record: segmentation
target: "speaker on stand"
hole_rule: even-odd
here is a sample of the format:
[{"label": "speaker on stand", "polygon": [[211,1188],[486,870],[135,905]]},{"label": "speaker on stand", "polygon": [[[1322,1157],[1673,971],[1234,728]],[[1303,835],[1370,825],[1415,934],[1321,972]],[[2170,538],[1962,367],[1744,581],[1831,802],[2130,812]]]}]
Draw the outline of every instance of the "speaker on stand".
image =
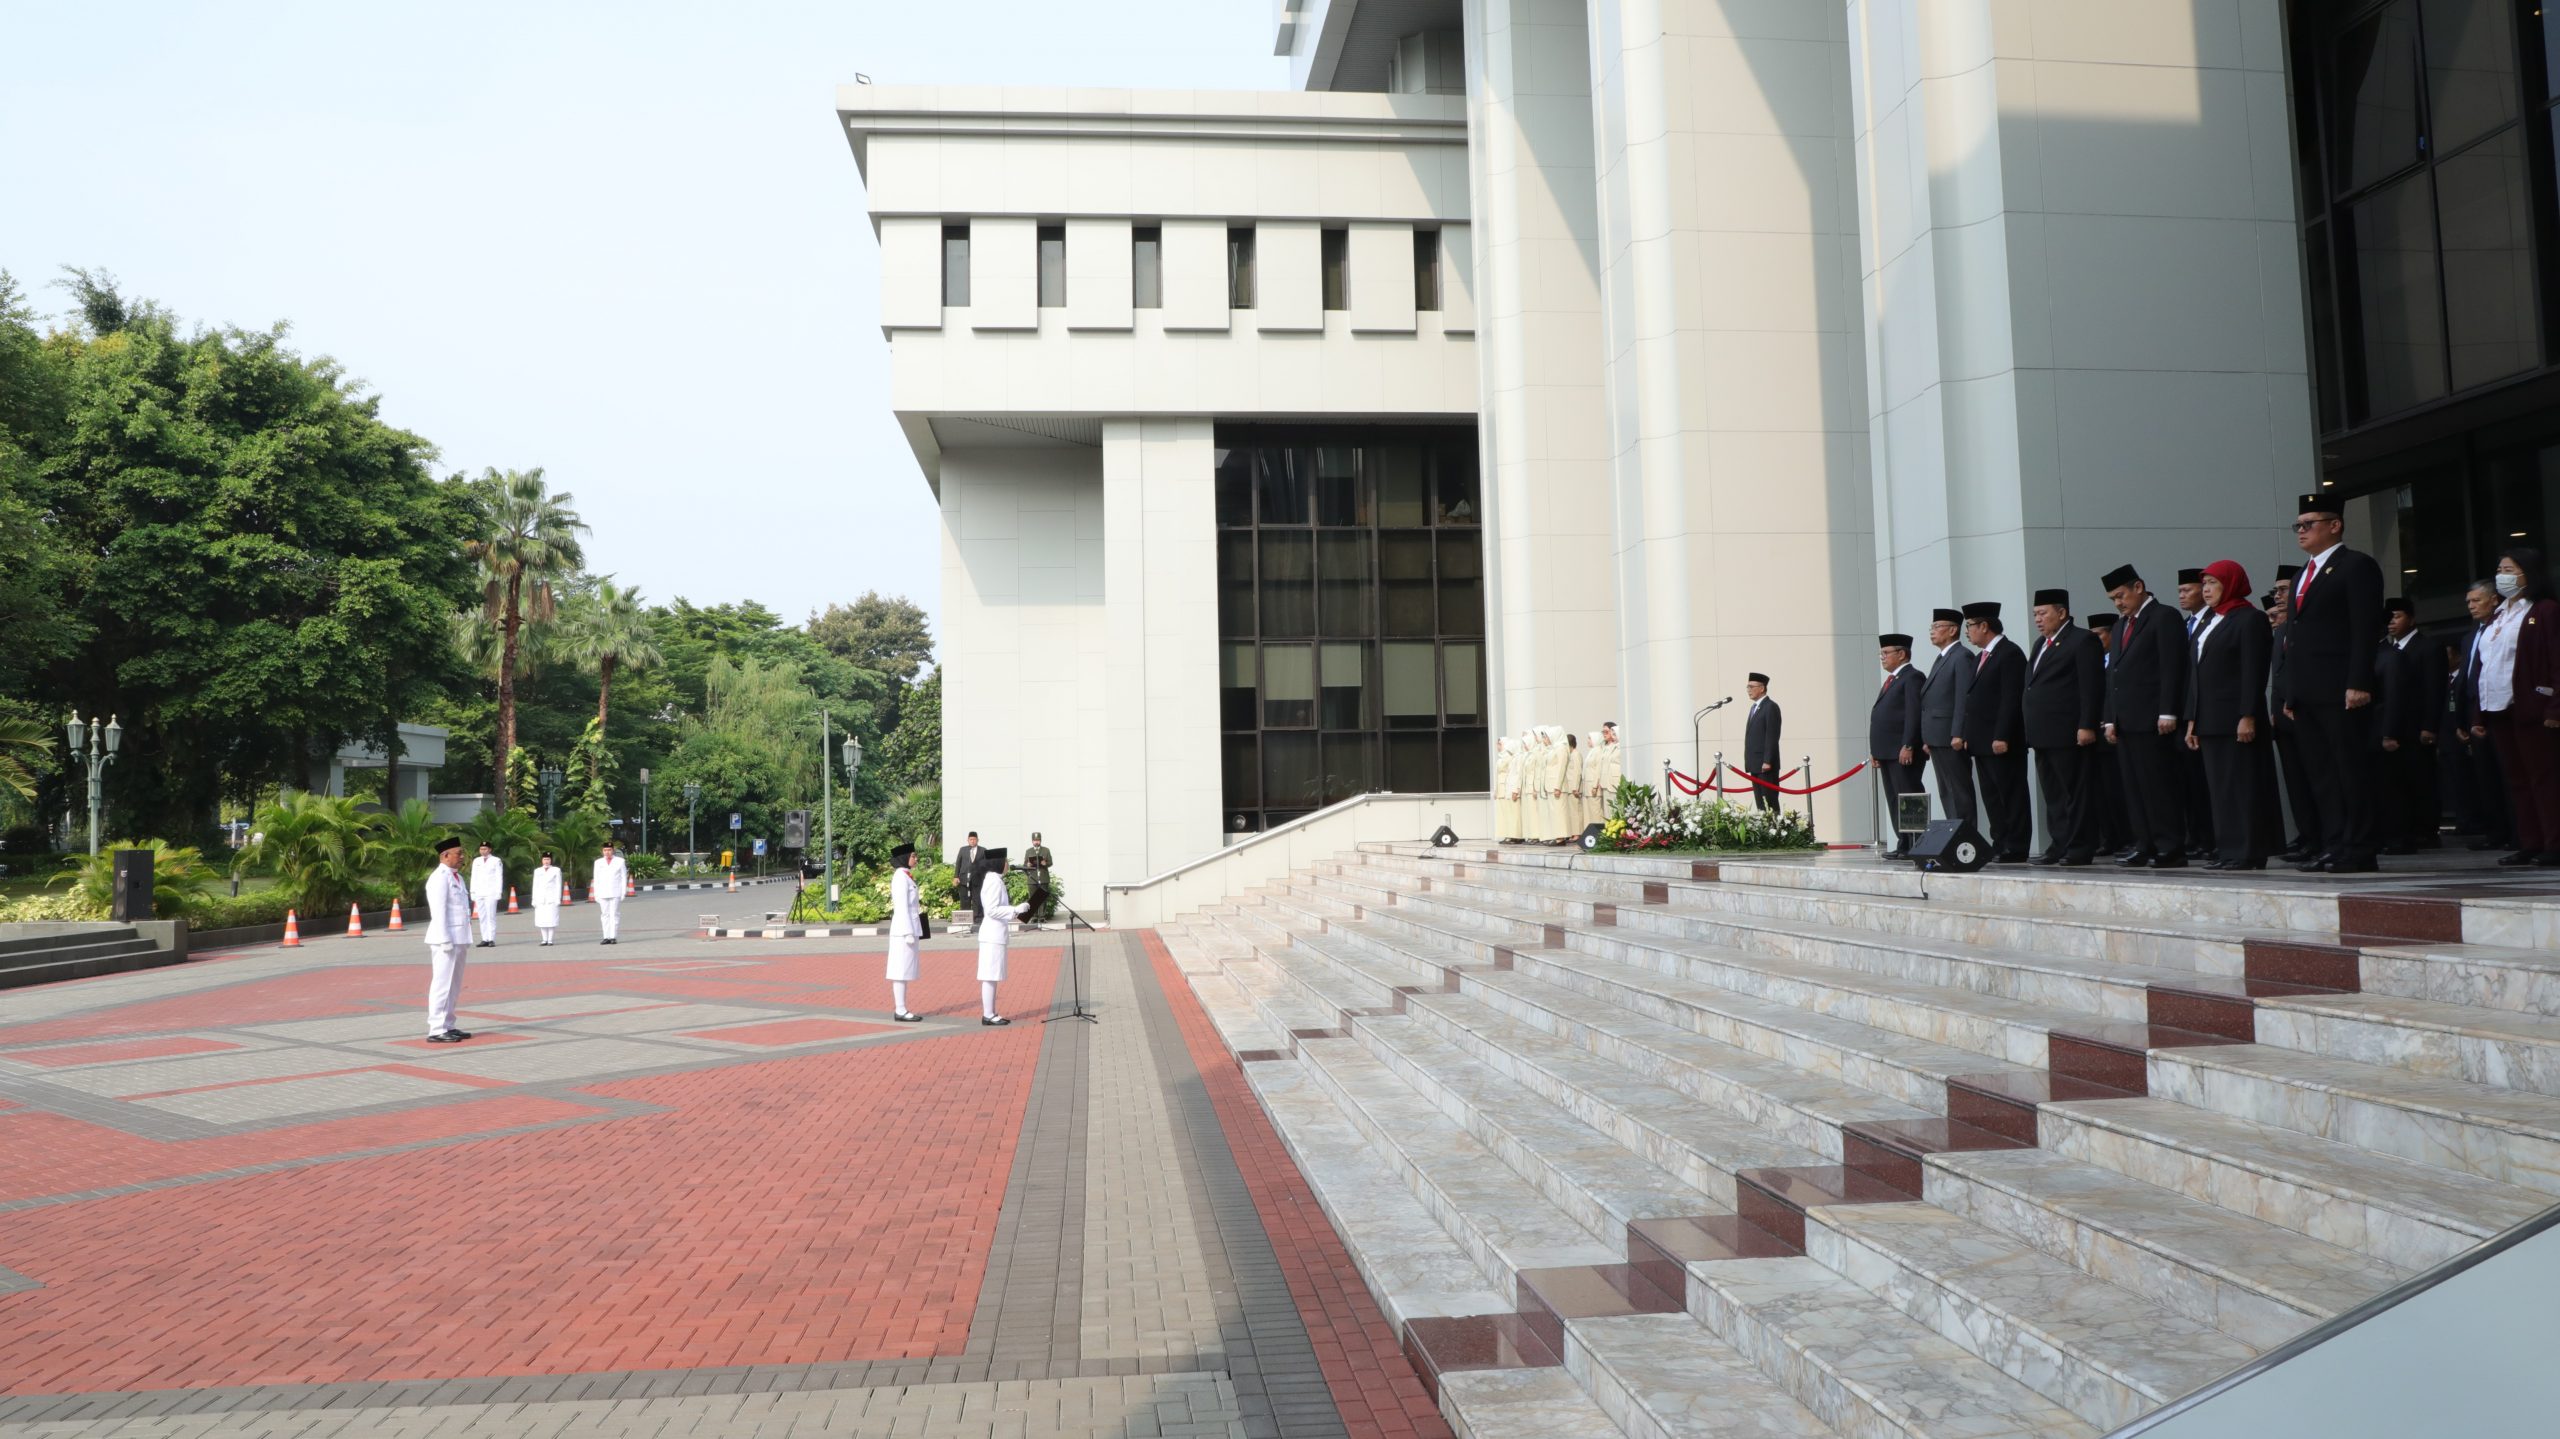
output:
[{"label": "speaker on stand", "polygon": [[1982,869],[1990,860],[1987,843],[1969,821],[1951,818],[1932,821],[1913,838],[1909,857],[1921,872],[1971,873]]},{"label": "speaker on stand", "polygon": [[1596,822],[1587,825],[1578,838],[1577,843],[1584,852],[1597,852],[1603,841],[1606,826]]}]

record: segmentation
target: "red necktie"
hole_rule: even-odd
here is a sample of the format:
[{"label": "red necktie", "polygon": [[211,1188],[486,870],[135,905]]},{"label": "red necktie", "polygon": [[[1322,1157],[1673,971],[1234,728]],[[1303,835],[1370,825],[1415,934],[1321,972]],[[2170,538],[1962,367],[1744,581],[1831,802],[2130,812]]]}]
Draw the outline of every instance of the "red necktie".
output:
[{"label": "red necktie", "polygon": [[2304,571],[2298,583],[2295,600],[2296,607],[2300,605],[2317,571],[2317,561],[2306,563]]}]

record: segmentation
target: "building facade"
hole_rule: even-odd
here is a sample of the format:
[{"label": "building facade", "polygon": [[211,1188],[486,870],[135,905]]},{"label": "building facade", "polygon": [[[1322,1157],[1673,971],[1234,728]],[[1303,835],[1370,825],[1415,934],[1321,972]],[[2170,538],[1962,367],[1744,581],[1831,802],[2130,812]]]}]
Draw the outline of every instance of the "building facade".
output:
[{"label": "building facade", "polygon": [[[1491,735],[1619,721],[1634,779],[1739,750],[1741,707],[1698,715],[1762,670],[1787,711],[1786,753],[1824,777],[1860,759],[1878,630],[1921,630],[1932,606],[1999,598],[2021,626],[2032,589],[2067,585],[2083,612],[2104,607],[2097,575],[2127,560],[2154,578],[2225,556],[2270,575],[2296,493],[2325,482],[2352,494],[2351,539],[2377,549],[2433,617],[2483,565],[2487,529],[2538,535],[2549,500],[2553,85],[2537,5],[2495,0],[2316,5],[2257,0],[1281,0],[1273,35],[1300,89],[1259,94],[847,86],[839,102],[878,229],[895,410],[943,510],[947,823],[1003,838],[1042,828],[1080,883],[1133,882],[1360,789],[1482,790]],[[1855,782],[1813,801],[1826,838],[1872,837],[1877,802]]]}]

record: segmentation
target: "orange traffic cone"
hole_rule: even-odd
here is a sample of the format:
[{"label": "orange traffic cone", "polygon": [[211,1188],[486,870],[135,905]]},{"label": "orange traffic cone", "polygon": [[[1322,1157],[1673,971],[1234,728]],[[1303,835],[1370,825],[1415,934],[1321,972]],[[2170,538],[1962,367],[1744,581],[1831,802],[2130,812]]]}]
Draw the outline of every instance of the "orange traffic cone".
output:
[{"label": "orange traffic cone", "polygon": [[348,922],[347,937],[363,937],[364,933],[360,915],[359,904],[351,902]]},{"label": "orange traffic cone", "polygon": [[510,885],[508,893],[507,913],[512,914],[520,913],[516,888]]},{"label": "orange traffic cone", "polygon": [[625,898],[636,896],[637,890],[636,879],[626,878],[627,887]]},{"label": "orange traffic cone", "polygon": [[727,891],[733,893],[737,891],[737,882],[735,869],[733,867],[729,872],[728,878]]},{"label": "orange traffic cone", "polygon": [[282,943],[282,947],[300,947],[301,941],[298,930],[297,916],[295,912],[289,908]]},{"label": "orange traffic cone", "polygon": [[404,928],[399,900],[396,895],[392,902],[386,929],[392,932],[399,932]]}]

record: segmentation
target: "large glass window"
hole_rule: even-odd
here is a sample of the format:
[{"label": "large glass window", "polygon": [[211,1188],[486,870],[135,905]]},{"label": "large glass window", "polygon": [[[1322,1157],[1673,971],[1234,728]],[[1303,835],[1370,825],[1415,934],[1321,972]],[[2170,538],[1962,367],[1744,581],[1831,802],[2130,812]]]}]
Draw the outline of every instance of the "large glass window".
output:
[{"label": "large glass window", "polygon": [[1044,225],[1037,228],[1038,268],[1038,305],[1043,308],[1063,307],[1066,303],[1066,241],[1064,225]]},{"label": "large glass window", "polygon": [[1161,309],[1161,227],[1139,226],[1133,229],[1132,273],[1134,307],[1140,309]]},{"label": "large glass window", "polygon": [[943,233],[942,304],[948,307],[967,307],[970,303],[970,229],[966,223],[944,225]]},{"label": "large glass window", "polygon": [[1256,831],[1318,806],[1379,789],[1422,791],[1487,785],[1483,564],[1475,436],[1464,428],[1225,426],[1219,432],[1215,472],[1225,824],[1231,830]]},{"label": "large glass window", "polygon": [[1440,235],[1437,230],[1417,228],[1413,234],[1416,306],[1419,311],[1432,312],[1441,310],[1439,269]]},{"label": "large glass window", "polygon": [[1250,225],[1229,228],[1227,251],[1230,288],[1230,305],[1232,309],[1255,309],[1255,230]]},{"label": "large glass window", "polygon": [[1322,308],[1330,312],[1347,309],[1348,233],[1345,229],[1325,228],[1320,233]]}]

